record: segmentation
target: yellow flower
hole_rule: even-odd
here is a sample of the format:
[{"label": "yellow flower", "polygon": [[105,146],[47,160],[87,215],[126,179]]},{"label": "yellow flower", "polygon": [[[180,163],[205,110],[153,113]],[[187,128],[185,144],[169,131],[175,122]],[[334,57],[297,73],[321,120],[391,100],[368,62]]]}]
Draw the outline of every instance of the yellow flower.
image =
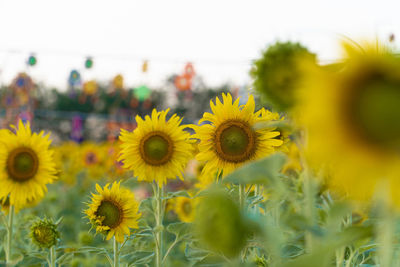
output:
[{"label": "yellow flower", "polygon": [[79,163],[80,169],[86,171],[89,178],[97,180],[101,179],[104,175],[104,171],[105,171],[107,167],[106,162],[106,155],[107,151],[106,151],[105,147],[94,143],[88,142],[80,145]]},{"label": "yellow flower", "polygon": [[115,236],[116,240],[121,244],[124,240],[124,235],[130,235],[130,228],[138,228],[138,220],[141,215],[138,211],[138,204],[132,192],[127,189],[120,186],[120,182],[114,182],[110,189],[108,183],[103,189],[96,183],[96,187],[98,194],[92,194],[91,202],[88,209],[85,212],[96,229],[96,231],[106,235],[106,239],[108,240]]},{"label": "yellow flower", "polygon": [[244,106],[239,106],[239,98],[234,103],[230,94],[223,94],[223,103],[217,97],[216,104],[210,102],[211,109],[213,114],[205,112],[199,123],[208,122],[210,124],[204,124],[196,128],[196,137],[200,139],[199,152],[196,159],[205,163],[203,173],[220,174],[226,175],[245,163],[254,160],[264,157],[274,152],[276,148],[282,145],[283,141],[277,138],[280,134],[275,127],[259,129],[255,129],[254,126],[257,122],[273,120],[277,120],[280,117],[275,113],[270,112],[263,109],[255,113],[255,104],[253,96],[249,96],[248,102]]},{"label": "yellow flower", "polygon": [[183,222],[191,222],[194,220],[195,210],[197,203],[196,199],[192,199],[187,197],[176,197],[174,208],[175,213],[177,214],[179,219]]},{"label": "yellow flower", "polygon": [[77,144],[73,142],[65,142],[60,145],[54,148],[55,153],[54,154],[55,161],[58,174],[60,180],[70,185],[75,184],[77,175],[79,168],[77,165],[77,151],[79,151],[79,148]]},{"label": "yellow flower", "polygon": [[0,142],[0,199],[5,199],[9,196],[9,204],[15,206],[16,210],[24,207],[29,203],[35,202],[41,199],[47,191],[46,184],[51,183],[56,179],[55,175],[56,171],[53,156],[53,151],[49,150],[50,142],[49,135],[44,135],[44,132],[36,133],[32,133],[28,122],[25,126],[20,120],[15,134],[8,131],[1,131]]},{"label": "yellow flower", "polygon": [[154,109],[151,116],[146,116],[144,120],[138,116],[136,117],[137,127],[132,133],[122,129],[120,137],[122,150],[119,160],[122,160],[125,168],[132,170],[137,177],[139,181],[145,181],[150,182],[155,181],[161,186],[167,182],[167,179],[174,179],[178,176],[182,179],[182,175],[187,163],[191,159],[193,152],[193,146],[189,140],[190,134],[184,130],[186,126],[180,124],[182,119],[175,114],[168,120],[165,119],[169,109],[159,112]]},{"label": "yellow flower", "polygon": [[300,95],[302,103],[297,113],[301,116],[299,122],[307,127],[308,132],[306,156],[313,167],[320,167],[324,166],[327,171],[326,183],[339,192],[343,192],[353,199],[364,200],[372,197],[377,188],[385,184],[389,185],[391,198],[400,206],[400,198],[397,191],[400,186],[400,159],[399,155],[400,141],[400,74],[400,60],[388,51],[369,47],[359,51],[347,45],[347,54],[343,68],[340,72],[332,73],[317,68],[309,70],[308,76]]}]

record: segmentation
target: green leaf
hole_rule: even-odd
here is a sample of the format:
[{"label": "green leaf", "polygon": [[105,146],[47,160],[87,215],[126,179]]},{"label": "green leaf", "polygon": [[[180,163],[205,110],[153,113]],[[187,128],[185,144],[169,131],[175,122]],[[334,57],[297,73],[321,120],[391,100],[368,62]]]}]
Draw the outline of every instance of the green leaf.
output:
[{"label": "green leaf", "polygon": [[186,235],[191,235],[192,229],[192,225],[188,223],[180,222],[176,222],[178,223],[172,223],[167,226],[166,230],[171,233],[178,237],[182,237]]},{"label": "green leaf", "polygon": [[151,262],[153,257],[154,257],[154,252],[148,251],[135,251],[133,252],[128,254],[121,257],[121,260],[129,263],[129,266],[134,266],[140,264],[146,264]]},{"label": "green leaf", "polygon": [[202,260],[207,257],[210,253],[211,252],[199,248],[194,246],[192,241],[192,243],[187,244],[185,248],[185,255],[188,260],[194,262],[198,262]]},{"label": "green leaf", "polygon": [[283,166],[286,161],[286,156],[282,153],[277,153],[262,159],[245,165],[241,167],[234,172],[230,174],[223,180],[225,183],[242,184],[274,184],[279,177],[279,173]]}]

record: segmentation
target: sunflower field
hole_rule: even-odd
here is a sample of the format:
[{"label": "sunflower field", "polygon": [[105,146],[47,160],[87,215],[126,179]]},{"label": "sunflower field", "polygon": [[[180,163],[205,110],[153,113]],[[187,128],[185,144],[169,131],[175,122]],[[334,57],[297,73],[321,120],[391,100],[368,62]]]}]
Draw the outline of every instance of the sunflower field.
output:
[{"label": "sunflower field", "polygon": [[[34,119],[19,119],[0,130],[0,266],[71,266],[75,267],[182,266],[212,266],[301,267],[400,266],[400,58],[391,47],[383,43],[343,43],[344,57],[332,64],[320,64],[313,53],[298,43],[278,42],[267,48],[253,64],[250,74],[253,80],[251,87],[242,98],[228,90],[209,97],[199,113],[185,113],[191,103],[182,109],[157,105],[166,95],[158,95],[157,101],[150,103],[127,124],[117,127],[116,138],[75,138],[60,135],[55,140],[50,130],[40,128]],[[71,102],[67,96],[58,98],[66,109]],[[125,96],[117,104],[129,106]],[[102,128],[90,130],[104,137]],[[201,101],[199,94],[190,101]],[[78,97],[77,108],[84,108]]]}]

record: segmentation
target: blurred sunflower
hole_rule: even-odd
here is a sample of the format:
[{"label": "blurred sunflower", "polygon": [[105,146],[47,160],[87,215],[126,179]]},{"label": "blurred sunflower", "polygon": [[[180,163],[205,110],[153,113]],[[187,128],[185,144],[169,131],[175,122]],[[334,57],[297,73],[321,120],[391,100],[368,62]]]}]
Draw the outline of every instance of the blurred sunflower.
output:
[{"label": "blurred sunflower", "polygon": [[167,179],[174,179],[178,176],[183,180],[182,173],[193,154],[194,147],[190,141],[190,134],[184,130],[186,126],[179,123],[183,120],[174,113],[168,121],[166,118],[169,109],[159,112],[154,109],[151,116],[146,116],[144,120],[138,116],[136,117],[137,127],[132,133],[121,128],[120,140],[122,141],[121,149],[122,148],[119,160],[123,161],[124,167],[133,171],[140,181],[145,181],[149,182],[156,181],[161,186],[167,182]]},{"label": "blurred sunflower", "polygon": [[189,223],[193,221],[194,219],[195,213],[195,209],[197,204],[197,200],[195,199],[190,198],[186,197],[176,197],[174,204],[174,210],[176,214],[177,214],[180,221]]},{"label": "blurred sunflower", "polygon": [[255,104],[253,96],[249,96],[248,102],[244,106],[239,106],[239,99],[233,102],[232,97],[229,93],[222,95],[223,100],[222,104],[218,97],[215,105],[211,100],[210,104],[213,114],[205,112],[199,123],[208,122],[210,123],[196,127],[196,137],[200,140],[198,153],[196,159],[205,163],[203,170],[204,174],[223,174],[224,176],[243,164],[249,161],[258,159],[274,152],[276,148],[282,145],[283,141],[278,139],[280,132],[276,130],[276,127],[257,129],[253,127],[257,122],[273,120],[279,117],[274,113],[260,111],[255,113]]},{"label": "blurred sunflower", "polygon": [[9,131],[3,131],[0,133],[1,137],[0,161],[0,199],[5,199],[9,196],[9,203],[14,206],[17,210],[23,207],[29,203],[32,203],[41,199],[47,191],[46,184],[51,183],[56,179],[56,168],[53,156],[53,151],[49,149],[50,144],[49,135],[44,135],[44,132],[36,133],[32,133],[29,122],[25,126],[20,120],[15,134]]},{"label": "blurred sunflower", "polygon": [[280,111],[285,111],[292,107],[296,103],[295,94],[295,89],[297,88],[297,84],[301,78],[301,70],[298,61],[301,59],[306,59],[315,64],[316,60],[316,55],[308,51],[308,49],[299,43],[285,42],[277,42],[266,49],[260,58],[254,61],[252,71],[251,69],[250,74],[254,80],[253,86],[256,91],[258,91],[267,105],[271,105]]},{"label": "blurred sunflower", "polygon": [[127,170],[123,168],[123,162],[118,159],[120,154],[121,149],[119,143],[112,143],[110,144],[106,144],[107,156],[106,163],[107,161],[107,171],[108,175],[111,179],[120,178],[118,179],[125,178],[125,177],[127,173]]},{"label": "blurred sunflower", "polygon": [[102,178],[107,167],[106,162],[106,156],[107,152],[104,146],[89,142],[87,142],[80,146],[80,150],[79,161],[81,170],[87,171],[89,178],[93,179],[98,180]]},{"label": "blurred sunflower", "polygon": [[75,184],[77,175],[79,168],[77,165],[77,151],[79,151],[79,148],[77,144],[73,142],[65,142],[60,145],[54,148],[54,155],[56,166],[57,172],[60,180],[70,185]]},{"label": "blurred sunflower", "polygon": [[314,67],[309,69],[305,83],[304,89],[299,92],[302,103],[299,108],[300,123],[306,126],[308,131],[307,150],[308,161],[314,166],[319,167],[324,165],[328,173],[327,183],[339,192],[343,192],[352,198],[361,200],[371,198],[377,187],[384,183],[388,183],[390,187],[392,198],[400,206],[400,199],[396,191],[400,185],[400,159],[399,155],[400,143],[400,76],[400,60],[388,50],[369,46],[360,50],[345,44],[346,54],[342,71],[333,73]]},{"label": "blurred sunflower", "polygon": [[135,199],[134,194],[126,188],[120,187],[120,182],[114,182],[110,189],[108,183],[103,189],[96,183],[96,187],[98,194],[92,194],[91,202],[88,209],[85,211],[96,231],[106,235],[106,239],[108,240],[115,236],[116,240],[121,244],[124,240],[124,235],[130,235],[130,228],[138,228],[138,220],[142,214],[137,212],[139,204]]}]

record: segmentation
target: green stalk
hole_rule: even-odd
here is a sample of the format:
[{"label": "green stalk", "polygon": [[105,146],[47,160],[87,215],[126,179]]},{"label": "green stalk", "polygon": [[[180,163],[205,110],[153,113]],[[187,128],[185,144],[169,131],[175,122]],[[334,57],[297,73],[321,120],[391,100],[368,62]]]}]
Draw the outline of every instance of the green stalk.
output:
[{"label": "green stalk", "polygon": [[376,226],[378,227],[377,231],[378,235],[378,243],[381,244],[380,248],[378,252],[380,264],[380,266],[385,267],[392,266],[392,258],[394,250],[393,241],[394,241],[395,225],[393,216],[390,212],[386,202],[386,207],[382,208],[381,220],[380,225]]},{"label": "green stalk", "polygon": [[9,217],[7,228],[7,244],[5,253],[6,255],[6,262],[7,266],[11,266],[11,262],[12,244],[13,224],[14,214],[14,206],[10,204]]},{"label": "green stalk", "polygon": [[155,196],[156,204],[156,208],[155,217],[156,223],[155,232],[156,230],[155,237],[155,241],[156,247],[155,245],[156,252],[155,250],[156,260],[156,267],[161,267],[162,265],[162,242],[163,220],[163,199],[162,201],[163,193],[163,188],[156,184],[153,184],[154,198]]},{"label": "green stalk", "polygon": [[52,246],[50,249],[50,266],[52,267],[56,267],[56,255],[55,246]]},{"label": "green stalk", "polygon": [[[304,172],[304,178],[303,176],[304,182],[304,187],[305,209],[305,215],[307,219],[308,217],[309,223],[310,225],[314,225],[315,221],[315,194],[312,181],[309,173],[306,168]],[[313,246],[313,237],[311,232],[310,231],[306,231],[305,236],[306,245],[306,249],[307,253],[311,253]]]},{"label": "green stalk", "polygon": [[118,243],[114,235],[113,242],[114,258],[114,262],[113,267],[119,267],[119,252]]},{"label": "green stalk", "polygon": [[241,184],[239,186],[239,203],[241,210],[244,210],[245,208],[246,198],[245,185]]}]

